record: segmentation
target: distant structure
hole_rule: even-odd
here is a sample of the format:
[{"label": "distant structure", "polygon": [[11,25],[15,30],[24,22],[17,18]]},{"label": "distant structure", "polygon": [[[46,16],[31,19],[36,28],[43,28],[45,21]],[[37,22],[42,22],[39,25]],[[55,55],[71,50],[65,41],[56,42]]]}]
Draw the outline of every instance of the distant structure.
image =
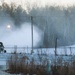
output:
[{"label": "distant structure", "polygon": [[0,53],[4,51],[4,46],[2,42],[0,42]]}]

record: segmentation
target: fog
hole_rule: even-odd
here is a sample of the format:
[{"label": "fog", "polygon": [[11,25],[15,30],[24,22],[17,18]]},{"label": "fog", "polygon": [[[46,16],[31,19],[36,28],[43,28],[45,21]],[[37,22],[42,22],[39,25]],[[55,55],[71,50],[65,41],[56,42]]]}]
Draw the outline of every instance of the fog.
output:
[{"label": "fog", "polygon": [[[31,42],[32,44],[31,38],[32,40],[32,36],[31,33],[32,35],[31,30],[31,23],[26,23],[22,24],[23,25],[19,28],[17,28],[10,24],[11,27],[9,28],[6,27],[5,30],[3,26],[2,30],[3,28],[1,35],[0,34],[1,38],[0,41],[4,43],[4,46],[10,46],[8,47],[16,45],[22,47],[31,47]],[[40,38],[42,31],[41,33],[41,29],[39,34],[38,35],[39,29],[37,29],[34,25],[33,29],[34,27],[33,31],[34,37],[33,35],[34,41],[33,39],[34,43],[33,41],[34,45],[33,46],[35,47],[40,45],[41,36]]]},{"label": "fog", "polygon": [[[46,47],[54,47],[55,45],[55,40],[57,37],[57,45],[60,46],[65,46],[74,45],[75,43],[75,19],[74,21],[75,17],[74,18],[75,14],[75,3],[74,5],[73,0],[71,1],[67,1],[69,0],[58,2],[60,0],[53,2],[55,4],[51,4],[49,0],[45,1],[43,2],[42,0],[35,2],[34,0],[30,1],[28,1],[24,2],[23,0],[21,1],[22,2],[18,1],[19,3],[14,2],[13,0],[12,4],[10,1],[4,0],[0,6],[0,41],[1,41],[6,45],[16,45],[31,46],[31,16],[33,17],[34,31],[34,46],[36,46],[41,47],[39,46]],[[11,28],[7,28],[7,25],[11,25]],[[48,1],[49,3],[47,6]],[[65,6],[64,3],[64,1],[65,2]],[[39,3],[39,2],[40,2],[40,6]],[[46,2],[46,4],[44,3]],[[51,1],[52,3],[52,0]],[[60,5],[61,4],[63,5]],[[70,5],[67,5],[68,4]]]}]

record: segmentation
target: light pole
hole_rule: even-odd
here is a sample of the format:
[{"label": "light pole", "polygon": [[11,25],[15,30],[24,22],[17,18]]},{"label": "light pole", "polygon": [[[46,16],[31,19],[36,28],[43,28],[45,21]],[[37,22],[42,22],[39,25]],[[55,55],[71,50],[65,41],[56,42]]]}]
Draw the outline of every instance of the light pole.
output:
[{"label": "light pole", "polygon": [[57,57],[56,59],[57,53],[57,36],[55,39],[55,67],[57,70]]},{"label": "light pole", "polygon": [[32,46],[31,55],[33,52],[33,16],[31,16],[31,34],[32,38],[31,36],[32,40],[31,38],[32,42]]},{"label": "light pole", "polygon": [[57,40],[58,40],[56,36],[55,41],[55,56],[57,56]]}]

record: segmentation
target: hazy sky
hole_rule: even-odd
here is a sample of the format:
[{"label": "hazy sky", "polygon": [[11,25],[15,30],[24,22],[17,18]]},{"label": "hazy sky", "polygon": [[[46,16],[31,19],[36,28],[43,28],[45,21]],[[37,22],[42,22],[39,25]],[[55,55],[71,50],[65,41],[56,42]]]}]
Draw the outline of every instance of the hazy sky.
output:
[{"label": "hazy sky", "polygon": [[[26,6],[28,5],[26,4],[30,4],[30,6],[33,6],[33,4],[37,4],[40,8],[40,6],[50,5],[61,6],[68,7],[66,6],[71,6],[75,4],[75,0],[3,0],[9,4],[12,2],[14,2],[18,5],[19,4],[20,6],[20,3],[23,7]],[[0,1],[4,1],[2,0],[0,0]]]}]

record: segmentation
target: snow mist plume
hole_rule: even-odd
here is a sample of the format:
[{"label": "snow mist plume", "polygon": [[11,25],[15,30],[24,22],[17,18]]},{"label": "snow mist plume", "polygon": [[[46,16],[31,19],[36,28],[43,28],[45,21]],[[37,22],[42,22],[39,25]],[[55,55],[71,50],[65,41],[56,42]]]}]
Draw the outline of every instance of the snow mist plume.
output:
[{"label": "snow mist plume", "polygon": [[[11,26],[11,22],[10,25],[5,26],[7,27],[2,26],[1,29],[2,27],[2,33],[1,31],[2,34],[0,36],[1,36],[0,41],[2,41],[3,42],[5,46],[15,46],[13,45],[28,47],[26,46],[31,47],[31,35],[32,37],[31,32],[31,23],[27,23],[21,24],[23,25],[19,28],[18,29],[12,25]],[[33,35],[34,41],[34,46],[38,46],[41,44],[39,43],[41,39],[40,35],[41,37],[41,31],[34,26],[33,28],[35,29],[33,29],[34,37]],[[37,33],[40,31],[40,34]],[[38,39],[38,40],[37,41],[37,39]]]},{"label": "snow mist plume", "polygon": [[[36,0],[38,2],[35,2],[35,0],[13,0],[14,1],[8,0],[4,0],[4,1],[0,3],[1,4],[0,9],[0,34],[1,38],[0,41],[6,42],[4,43],[7,44],[19,44],[20,41],[24,45],[28,45],[22,40],[25,40],[26,35],[28,36],[26,37],[31,36],[27,34],[30,34],[30,30],[29,31],[28,28],[29,27],[29,30],[30,28],[29,24],[30,26],[31,21],[30,16],[33,16],[34,32],[36,34],[34,38],[35,39],[34,42],[35,42],[34,44],[38,46],[38,42],[39,44],[40,42],[39,47],[41,46],[44,47],[54,47],[55,45],[55,40],[57,37],[57,45],[60,46],[66,46],[75,44],[75,20],[74,22],[75,16],[74,18],[75,14],[75,0],[64,0],[66,1],[60,0],[60,3],[59,0],[55,1],[51,0]],[[12,31],[9,29],[10,30],[9,35],[7,29],[5,29],[6,25],[10,25],[11,23],[12,27]],[[27,33],[28,32],[25,36],[24,38],[22,35],[22,31],[27,29],[27,31],[28,29]],[[29,40],[27,40],[30,47],[31,43]],[[17,38],[14,38],[14,36],[17,37]],[[19,38],[20,38],[20,40],[16,39]],[[22,38],[20,37],[18,36],[22,36]],[[9,43],[6,41],[10,41]],[[24,33],[26,33],[26,32],[25,30]],[[28,24],[26,24],[27,22]],[[24,27],[22,27],[23,25]],[[23,28],[27,28],[25,29]]]}]

